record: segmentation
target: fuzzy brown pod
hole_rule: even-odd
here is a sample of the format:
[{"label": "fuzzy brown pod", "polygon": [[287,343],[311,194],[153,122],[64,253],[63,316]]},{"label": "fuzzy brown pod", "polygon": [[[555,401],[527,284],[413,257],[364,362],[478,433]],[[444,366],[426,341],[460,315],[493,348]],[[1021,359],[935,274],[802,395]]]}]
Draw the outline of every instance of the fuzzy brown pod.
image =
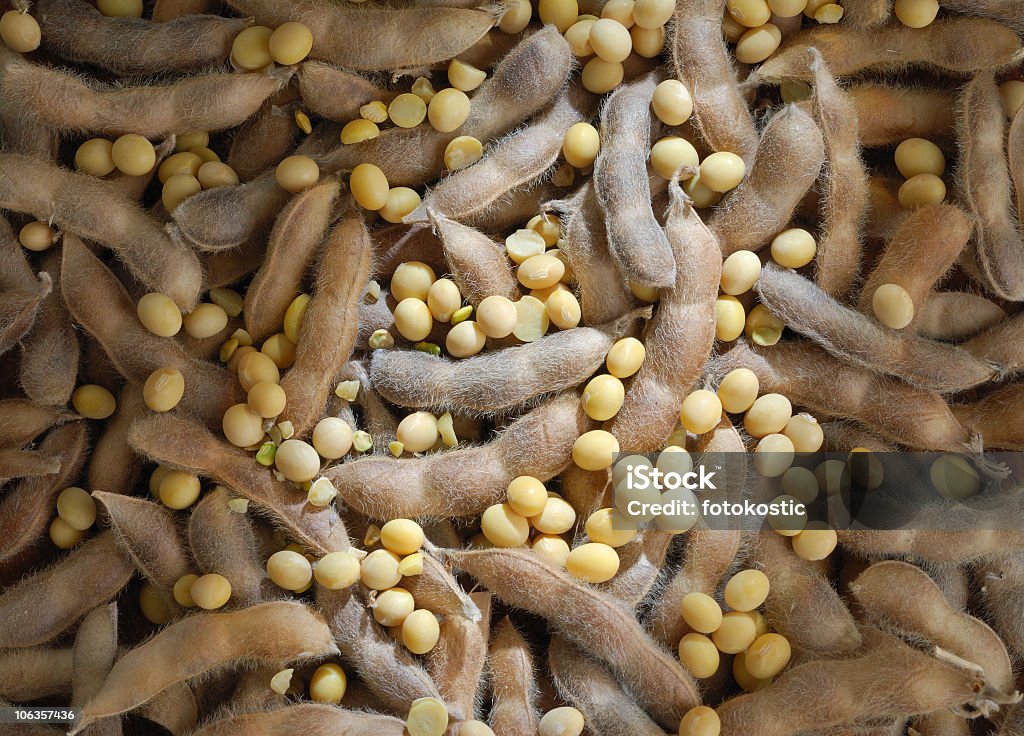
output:
[{"label": "fuzzy brown pod", "polygon": [[275,480],[269,470],[254,462],[252,456],[215,436],[193,420],[169,412],[136,421],[129,434],[129,443],[137,450],[163,465],[209,477],[253,502],[257,510],[285,529],[293,540],[319,555],[350,548],[345,526],[333,507],[314,507],[307,502],[305,494],[297,493],[288,483]]},{"label": "fuzzy brown pod", "polygon": [[407,733],[404,721],[392,716],[314,703],[301,703],[253,713],[231,714],[211,720],[192,732],[192,736],[250,736],[257,733],[263,736],[290,736],[299,732],[310,736],[332,736],[343,733],[347,736],[402,736]]},{"label": "fuzzy brown pod", "polygon": [[324,475],[333,482],[341,499],[351,508],[371,518],[462,517],[479,515],[488,507],[502,500],[510,482],[518,475],[531,475],[544,481],[558,474],[570,461],[571,448],[578,436],[591,428],[592,423],[581,410],[578,394],[568,393],[551,399],[518,419],[487,444],[431,453],[421,457],[398,459],[380,456],[357,459],[328,469]]},{"label": "fuzzy brown pod", "polygon": [[504,618],[495,626],[489,649],[489,659],[491,702],[489,725],[495,732],[512,736],[534,736],[537,732],[539,717],[537,706],[537,687],[535,665],[529,645],[509,618]]},{"label": "fuzzy brown pod", "polygon": [[850,85],[846,90],[855,108],[861,144],[866,147],[895,145],[909,138],[918,137],[928,139],[940,145],[951,143],[954,138],[954,121],[955,95],[946,90],[909,86],[905,87],[868,82]]},{"label": "fuzzy brown pod", "polygon": [[[34,328],[23,340],[20,373],[21,385],[27,396],[40,404],[62,406],[67,404],[74,389],[77,377],[81,348],[70,317],[58,289],[47,295],[39,308]],[[61,255],[52,248],[43,261],[42,268],[57,284],[61,282],[60,273]]]},{"label": "fuzzy brown pod", "polygon": [[81,0],[40,0],[34,4],[34,15],[39,22],[45,48],[70,61],[94,65],[120,75],[162,74],[170,71],[187,70],[223,63],[229,56],[234,37],[251,24],[251,20],[210,15],[188,15],[158,23],[140,18],[106,17],[88,3]]},{"label": "fuzzy brown pod", "polygon": [[145,405],[141,386],[133,383],[125,386],[119,395],[117,408],[114,415],[106,422],[101,434],[97,437],[89,460],[87,482],[88,487],[116,494],[131,494],[142,474],[142,459],[132,451],[127,442],[127,437],[132,422],[150,409]]},{"label": "fuzzy brown pod", "polygon": [[519,285],[504,247],[499,244],[480,231],[459,223],[428,207],[426,211],[430,222],[440,241],[445,260],[452,279],[465,300],[475,307],[484,299],[490,296],[502,296],[513,301],[520,297]]}]

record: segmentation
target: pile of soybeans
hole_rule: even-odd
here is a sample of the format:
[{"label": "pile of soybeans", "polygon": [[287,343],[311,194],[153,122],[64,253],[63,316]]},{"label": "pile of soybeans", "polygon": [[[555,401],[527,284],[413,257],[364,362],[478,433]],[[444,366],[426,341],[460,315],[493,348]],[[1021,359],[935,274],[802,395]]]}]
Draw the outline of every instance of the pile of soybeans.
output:
[{"label": "pile of soybeans", "polygon": [[995,0],[4,0],[0,18],[0,712],[3,736],[495,736],[951,736],[1024,734],[1024,538],[994,506],[961,531],[854,529],[797,515],[726,528],[701,517],[682,530],[658,517],[632,521],[626,465],[686,474],[709,453],[752,453],[752,470],[725,489],[736,499],[758,486],[804,504],[886,489],[878,453],[941,452],[929,473],[943,514],[972,496],[1016,494],[1023,464],[993,462],[992,451],[1024,451],[1024,231],[1016,213],[1024,210],[1024,2]]}]

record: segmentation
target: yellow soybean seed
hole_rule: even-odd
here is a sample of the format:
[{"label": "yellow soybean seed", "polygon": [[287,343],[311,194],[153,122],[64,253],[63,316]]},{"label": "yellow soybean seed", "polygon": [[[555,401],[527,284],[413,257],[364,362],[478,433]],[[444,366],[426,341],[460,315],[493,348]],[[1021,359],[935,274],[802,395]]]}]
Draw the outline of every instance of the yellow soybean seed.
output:
[{"label": "yellow soybean seed", "polygon": [[89,419],[105,419],[112,415],[116,409],[116,401],[112,393],[104,387],[93,384],[85,384],[77,388],[72,395],[72,404],[76,412]]},{"label": "yellow soybean seed", "polygon": [[957,500],[963,500],[975,496],[981,488],[980,478],[976,470],[962,457],[950,454],[944,454],[934,460],[930,467],[930,480],[940,495],[948,499]]},{"label": "yellow soybean seed", "polygon": [[619,445],[617,439],[610,433],[604,430],[592,430],[580,436],[573,445],[572,454],[573,461],[584,470],[601,470],[611,467],[615,456],[619,451]]},{"label": "yellow soybean seed", "polygon": [[470,136],[458,136],[448,143],[444,155],[445,166],[450,171],[455,171],[471,165],[479,161],[483,154],[483,145],[477,138]]},{"label": "yellow soybean seed", "polygon": [[650,156],[651,166],[659,177],[669,180],[678,173],[679,181],[685,181],[691,179],[699,166],[699,156],[692,144],[682,138],[674,136],[669,136],[659,140],[652,146]]},{"label": "yellow soybean seed", "polygon": [[387,198],[390,188],[386,177],[382,170],[374,164],[363,163],[356,166],[351,173],[349,185],[356,202],[363,208],[374,211],[378,210],[387,203]]},{"label": "yellow soybean seed", "polygon": [[264,26],[252,26],[240,32],[233,41],[230,58],[234,65],[242,70],[251,71],[267,67],[273,63],[273,58],[270,51],[270,39],[273,34],[272,29]]},{"label": "yellow soybean seed", "polygon": [[900,205],[905,209],[913,209],[932,204],[938,204],[946,198],[946,186],[942,179],[932,174],[925,173],[916,175],[907,180],[899,189],[897,195]]},{"label": "yellow soybean seed", "polygon": [[800,533],[791,538],[793,549],[799,558],[813,561],[827,558],[837,546],[837,535],[835,530],[827,527],[820,522],[810,522]]},{"label": "yellow soybean seed", "polygon": [[340,139],[343,144],[349,145],[373,139],[378,137],[380,133],[378,126],[374,122],[361,118],[350,121],[343,126],[340,135]]},{"label": "yellow soybean seed", "polygon": [[574,56],[580,58],[584,58],[593,55],[594,51],[590,43],[590,34],[591,28],[597,20],[596,18],[584,18],[578,20],[566,30],[564,36]]},{"label": "yellow soybean seed", "polygon": [[612,90],[622,82],[624,75],[624,69],[622,64],[618,62],[609,62],[598,57],[590,59],[584,66],[581,75],[581,82],[586,90],[595,94],[604,94]]},{"label": "yellow soybean seed", "polygon": [[538,13],[542,24],[552,24],[556,26],[560,33],[564,33],[576,20],[579,14],[578,0],[539,0],[538,7]]},{"label": "yellow soybean seed", "polygon": [[883,284],[877,288],[872,297],[872,309],[877,319],[884,325],[893,329],[902,329],[910,324],[913,320],[915,312],[915,307],[912,299],[907,291],[902,287],[896,284]]},{"label": "yellow soybean seed", "polygon": [[600,148],[600,137],[596,128],[588,123],[583,122],[572,125],[566,132],[563,140],[562,151],[567,162],[577,168],[587,168],[593,165]]},{"label": "yellow soybean seed", "polygon": [[266,565],[267,574],[273,583],[284,590],[299,591],[307,587],[312,579],[312,568],[310,562],[304,555],[294,551],[282,550],[270,556]]},{"label": "yellow soybean seed", "polygon": [[585,725],[583,714],[574,707],[563,706],[548,711],[541,719],[538,726],[538,736],[580,736],[583,732]]},{"label": "yellow soybean seed", "polygon": [[95,138],[86,141],[80,145],[75,154],[75,168],[91,175],[101,177],[111,173],[115,168],[112,153],[113,143],[107,139]]},{"label": "yellow soybean seed", "polygon": [[919,174],[931,174],[939,177],[944,173],[946,164],[944,155],[940,148],[930,141],[920,138],[911,138],[905,140],[898,145],[894,154],[895,164],[902,175],[908,179]]},{"label": "yellow soybean seed", "polygon": [[238,404],[231,407],[225,412],[222,423],[222,428],[225,436],[229,442],[237,447],[250,447],[262,441],[264,435],[263,424],[263,419],[249,408],[247,404]]},{"label": "yellow soybean seed", "polygon": [[385,548],[399,555],[404,556],[410,555],[416,552],[422,547],[425,540],[425,535],[421,526],[411,519],[395,519],[386,523],[381,529],[381,542]]},{"label": "yellow soybean seed", "polygon": [[487,338],[504,338],[510,336],[515,329],[518,316],[515,303],[509,298],[497,296],[490,296],[484,298],[476,308],[476,324]]},{"label": "yellow soybean seed", "polygon": [[256,384],[262,382],[280,383],[280,370],[270,357],[260,352],[253,351],[243,355],[237,366],[239,381],[243,389],[247,392]]},{"label": "yellow soybean seed", "polygon": [[814,19],[818,22],[824,24],[834,24],[839,22],[842,18],[845,12],[843,6],[833,3],[828,3],[817,10],[814,15]]},{"label": "yellow soybean seed", "polygon": [[384,626],[401,626],[407,616],[412,613],[415,608],[415,604],[412,594],[403,588],[396,587],[380,592],[376,597],[372,610],[372,615],[377,622]]},{"label": "yellow soybean seed", "polygon": [[590,541],[602,543],[614,548],[620,547],[626,544],[636,537],[637,531],[636,524],[628,520],[615,508],[602,508],[590,515],[585,523],[585,530]]},{"label": "yellow soybean seed", "polygon": [[723,596],[727,605],[734,610],[743,612],[752,611],[762,605],[767,598],[770,587],[769,579],[762,571],[754,569],[748,569],[739,572],[732,576],[726,584],[723,591]]},{"label": "yellow soybean seed", "polygon": [[745,653],[744,664],[751,675],[759,679],[771,678],[777,675],[786,667],[791,657],[791,646],[785,637],[776,633],[766,633],[759,636],[750,646]]},{"label": "yellow soybean seed", "polygon": [[399,333],[406,339],[413,342],[424,340],[429,334],[432,328],[433,320],[429,309],[425,302],[417,298],[406,298],[399,302],[394,311],[395,326]]},{"label": "yellow soybean seed", "polygon": [[718,387],[717,394],[725,411],[729,413],[742,413],[747,411],[753,404],[757,397],[759,389],[759,381],[753,371],[745,368],[740,368],[732,371],[725,376]]},{"label": "yellow soybean seed", "polygon": [[472,65],[454,58],[449,64],[447,74],[449,82],[456,91],[467,92],[472,91],[478,88],[486,79],[486,72],[477,68]]},{"label": "yellow soybean seed", "polygon": [[369,553],[362,561],[360,565],[360,576],[363,584],[374,590],[383,590],[397,586],[401,579],[401,573],[399,567],[400,557],[389,550],[380,549]]},{"label": "yellow soybean seed", "polygon": [[521,264],[531,257],[544,254],[546,249],[546,244],[542,235],[538,232],[528,227],[514,232],[505,239],[505,247],[507,255],[515,264]]},{"label": "yellow soybean seed", "polygon": [[48,529],[49,536],[54,545],[58,548],[64,550],[71,549],[82,541],[85,537],[84,531],[74,529],[68,523],[58,516],[53,519]]},{"label": "yellow soybean seed", "polygon": [[416,191],[408,187],[394,187],[389,190],[384,206],[378,210],[381,218],[390,223],[400,223],[404,217],[420,206],[421,198]]},{"label": "yellow soybean seed", "polygon": [[175,583],[173,587],[172,593],[175,600],[179,605],[185,608],[194,608],[196,604],[191,595],[191,590],[192,586],[199,576],[195,574],[187,574],[178,579]]},{"label": "yellow soybean seed", "polygon": [[360,117],[371,122],[378,124],[388,121],[388,114],[387,105],[381,101],[374,101],[363,105],[359,109]]},{"label": "yellow soybean seed", "polygon": [[156,164],[156,153],[154,147],[145,137],[135,134],[126,134],[119,137],[113,144],[111,150],[111,156],[117,169],[130,176],[140,176],[151,171]]},{"label": "yellow soybean seed", "polygon": [[202,185],[198,178],[190,174],[174,174],[164,183],[161,193],[161,202],[168,213],[172,213],[184,200],[202,191]]},{"label": "yellow soybean seed", "polygon": [[182,325],[182,316],[180,310],[173,300],[162,294],[153,292],[145,295],[138,301],[137,310],[140,321],[146,329],[157,336],[170,337],[178,333]]},{"label": "yellow soybean seed", "polygon": [[544,254],[527,258],[517,269],[517,278],[522,285],[530,289],[540,289],[549,287],[559,282],[565,272],[565,264],[556,257]]},{"label": "yellow soybean seed", "polygon": [[320,176],[319,166],[310,158],[302,155],[294,155],[286,158],[279,163],[275,171],[277,183],[287,191],[294,193],[303,191],[316,184]]},{"label": "yellow soybean seed", "polygon": [[42,252],[47,250],[54,245],[57,239],[56,231],[45,222],[36,221],[28,223],[21,228],[18,238],[22,246],[31,251],[36,252]]},{"label": "yellow soybean seed", "polygon": [[564,567],[567,558],[570,552],[570,547],[561,536],[554,535],[538,534],[535,538],[531,545],[532,550],[545,560],[554,566],[560,568]]},{"label": "yellow soybean seed", "polygon": [[719,202],[723,196],[722,193],[714,191],[705,184],[698,170],[698,174],[684,181],[683,186],[684,190],[693,202],[694,207],[701,209],[707,208],[713,206]]},{"label": "yellow soybean seed", "polygon": [[139,606],[144,618],[158,626],[167,623],[170,619],[170,608],[152,583],[145,581],[139,589]]},{"label": "yellow soybean seed", "polygon": [[11,9],[0,16],[0,38],[6,46],[18,53],[28,53],[38,48],[41,42],[41,31],[37,20],[26,12]]},{"label": "yellow soybean seed", "polygon": [[782,476],[792,465],[795,458],[795,454],[793,442],[783,434],[773,433],[766,436],[759,441],[755,449],[754,464],[756,470],[761,476],[773,478]]},{"label": "yellow soybean seed", "polygon": [[618,22],[627,28],[632,28],[635,22],[633,18],[633,9],[635,4],[634,0],[608,0],[601,9],[601,18],[612,19]]},{"label": "yellow soybean seed", "polygon": [[197,175],[204,162],[196,154],[189,151],[183,151],[172,155],[165,160],[161,164],[158,169],[158,178],[161,183],[165,183],[168,179],[177,174],[189,174],[193,176]]},{"label": "yellow soybean seed", "polygon": [[96,503],[88,492],[78,487],[70,487],[65,489],[58,495],[56,505],[58,516],[73,529],[79,531],[88,530],[95,522],[97,514]]},{"label": "yellow soybean seed", "polygon": [[514,0],[508,4],[508,9],[504,14],[498,26],[502,32],[512,35],[520,33],[526,28],[530,21],[533,13],[533,8],[530,0]]},{"label": "yellow soybean seed", "polygon": [[459,736],[495,736],[494,731],[484,722],[477,720],[468,720],[461,723],[459,727]]},{"label": "yellow soybean seed", "polygon": [[348,551],[340,551],[330,553],[319,560],[315,565],[314,574],[318,583],[331,590],[338,590],[350,587],[360,579],[360,561]]},{"label": "yellow soybean seed", "polygon": [[923,28],[931,24],[937,15],[939,8],[938,0],[896,0],[893,9],[894,13],[903,25],[913,28]]},{"label": "yellow soybean seed", "polygon": [[686,624],[695,631],[704,634],[710,634],[719,628],[723,617],[723,613],[717,601],[709,595],[698,592],[691,592],[684,596],[681,603],[681,615]]},{"label": "yellow soybean seed", "polygon": [[736,187],[742,180],[745,174],[745,165],[742,159],[734,153],[728,152],[715,152],[706,157],[700,166],[700,175],[702,183],[715,192],[724,193]]},{"label": "yellow soybean seed", "polygon": [[413,701],[406,720],[406,726],[409,736],[441,736],[447,731],[449,719],[447,711],[443,703],[435,698],[427,697]]},{"label": "yellow soybean seed", "polygon": [[190,594],[197,607],[207,610],[214,610],[223,607],[230,598],[232,590],[231,585],[227,578],[219,574],[212,573],[201,576],[192,583],[190,590]]},{"label": "yellow soybean seed", "polygon": [[183,318],[183,326],[186,333],[191,337],[198,339],[205,339],[218,334],[227,327],[228,317],[222,307],[212,303],[201,303]]},{"label": "yellow soybean seed", "polygon": [[689,673],[694,677],[700,679],[711,677],[718,670],[720,662],[719,650],[711,639],[703,634],[697,633],[688,633],[682,637],[677,648],[680,660]]},{"label": "yellow soybean seed", "polygon": [[598,58],[610,63],[621,63],[628,57],[632,49],[632,39],[627,28],[616,20],[609,18],[603,18],[596,21],[591,27],[589,39],[591,47]]},{"label": "yellow soybean seed", "polygon": [[512,334],[518,339],[524,342],[533,342],[540,339],[547,332],[550,322],[544,302],[532,296],[525,296],[515,302],[516,314],[516,321]]},{"label": "yellow soybean seed", "polygon": [[746,250],[740,250],[728,256],[723,263],[721,279],[721,290],[726,294],[736,296],[744,293],[752,289],[760,276],[762,267],[761,262],[756,253]]},{"label": "yellow soybean seed", "polygon": [[426,295],[426,302],[433,318],[438,321],[444,323],[452,322],[454,315],[461,309],[462,296],[457,285],[450,279],[444,278],[433,282],[428,288]]},{"label": "yellow soybean seed", "polygon": [[199,157],[202,162],[220,162],[220,157],[208,147],[199,146],[191,149],[189,151]]},{"label": "yellow soybean seed", "polygon": [[252,411],[262,418],[271,418],[276,417],[283,413],[286,403],[286,394],[279,384],[272,382],[261,382],[254,385],[247,394],[247,404]]},{"label": "yellow soybean seed", "polygon": [[308,135],[312,132],[312,123],[308,115],[303,111],[299,109],[296,109],[293,116],[298,128]]},{"label": "yellow soybean seed", "polygon": [[283,322],[283,329],[285,336],[294,343],[298,344],[303,319],[311,299],[310,295],[306,294],[300,294],[291,302],[286,311]]},{"label": "yellow soybean seed", "polygon": [[548,493],[542,482],[533,476],[520,476],[512,480],[507,489],[507,503],[514,512],[524,517],[530,517],[538,515],[543,511],[548,499]]},{"label": "yellow soybean seed", "polygon": [[440,91],[430,100],[427,113],[429,122],[434,129],[440,132],[452,132],[461,126],[469,116],[471,105],[469,97],[460,89],[452,87]]},{"label": "yellow soybean seed", "polygon": [[311,51],[313,41],[313,37],[309,27],[301,23],[291,21],[282,24],[275,29],[268,40],[268,49],[273,60],[279,64],[286,65],[297,64],[305,59]]},{"label": "yellow soybean seed", "polygon": [[618,571],[620,562],[618,555],[610,545],[595,542],[590,542],[579,546],[571,550],[565,562],[565,568],[572,575],[578,579],[591,583],[603,583],[613,578]]},{"label": "yellow soybean seed", "polygon": [[570,290],[560,289],[551,294],[544,302],[550,322],[560,329],[570,329],[579,325],[582,318],[582,308],[576,296]]},{"label": "yellow soybean seed", "polygon": [[277,365],[279,369],[286,369],[294,363],[296,355],[297,345],[289,340],[285,334],[282,332],[273,335],[266,340],[261,348],[261,352],[270,358]]},{"label": "yellow soybean seed", "polygon": [[524,545],[528,541],[530,528],[529,520],[515,511],[508,503],[493,505],[487,508],[481,516],[481,531],[489,542],[497,547],[518,547]]},{"label": "yellow soybean seed", "polygon": [[347,689],[347,678],[345,673],[339,665],[334,663],[327,663],[318,667],[310,678],[309,689],[310,699],[317,703],[335,705],[340,704]]},{"label": "yellow soybean seed", "polygon": [[693,110],[693,102],[690,92],[682,82],[676,79],[668,79],[658,84],[653,94],[652,101],[652,108],[657,118],[667,125],[672,126],[683,125],[690,117]]},{"label": "yellow soybean seed", "polygon": [[681,719],[679,730],[680,736],[719,736],[721,728],[720,718],[714,709],[704,705],[691,708]]},{"label": "yellow soybean seed", "polygon": [[785,396],[775,393],[769,393],[756,399],[744,416],[744,428],[752,437],[761,438],[769,434],[781,433],[792,416],[792,404]]},{"label": "yellow soybean seed", "polygon": [[745,650],[756,638],[756,625],[754,619],[745,613],[736,611],[724,614],[720,627],[712,633],[711,638],[717,648],[723,653],[736,654]]},{"label": "yellow soybean seed", "polygon": [[143,396],[145,404],[152,410],[158,412],[165,412],[174,408],[180,401],[184,393],[185,385],[183,374],[177,369],[172,367],[155,369],[147,379],[143,388]]},{"label": "yellow soybean seed", "polygon": [[402,625],[401,634],[403,643],[413,654],[425,654],[436,646],[440,634],[438,621],[434,613],[425,609],[417,609],[407,616]]},{"label": "yellow soybean seed", "polygon": [[188,508],[198,500],[201,490],[201,484],[198,476],[182,471],[169,471],[160,482],[158,494],[161,502],[169,508],[177,510]]},{"label": "yellow soybean seed", "polygon": [[660,55],[664,49],[666,36],[664,25],[650,29],[635,25],[630,31],[634,53],[644,58],[654,58]]},{"label": "yellow soybean seed", "polygon": [[312,480],[320,470],[320,457],[313,447],[304,441],[295,439],[288,439],[278,447],[275,457],[275,467],[290,481],[301,483]]},{"label": "yellow soybean seed", "polygon": [[605,421],[615,416],[622,407],[625,391],[622,381],[617,377],[607,374],[603,374],[595,377],[588,382],[582,394],[581,400],[584,411],[590,418],[599,421]]},{"label": "yellow soybean seed", "polygon": [[735,50],[737,61],[747,64],[759,63],[769,58],[780,46],[782,39],[781,31],[777,26],[771,23],[767,23],[759,27],[752,28],[744,33],[737,43]]},{"label": "yellow soybean seed", "polygon": [[144,8],[142,0],[97,0],[96,6],[100,13],[108,17],[142,17]]},{"label": "yellow soybean seed", "polygon": [[813,416],[805,413],[793,415],[787,423],[782,433],[792,441],[795,451],[799,453],[817,452],[822,446],[824,442],[824,434],[821,426]]},{"label": "yellow soybean seed", "polygon": [[785,327],[785,323],[773,314],[763,304],[758,304],[748,314],[745,323],[744,332],[748,340],[760,346],[768,346],[776,344],[779,340]]},{"label": "yellow soybean seed", "polygon": [[727,0],[726,7],[728,14],[739,23],[749,28],[755,28],[769,22],[771,11],[766,0]]},{"label": "yellow soybean seed", "polygon": [[396,431],[398,441],[402,442],[405,450],[412,453],[428,451],[438,442],[438,436],[437,418],[429,412],[419,411],[406,416],[399,424]]},{"label": "yellow soybean seed", "polygon": [[556,535],[562,534],[570,530],[576,522],[576,514],[574,508],[559,495],[551,493],[548,497],[540,513],[529,518],[530,524],[538,531],[545,534]]},{"label": "yellow soybean seed", "polygon": [[716,337],[723,342],[735,340],[743,333],[746,319],[746,314],[742,303],[735,297],[727,295],[717,297],[715,307],[716,329]]},{"label": "yellow soybean seed", "polygon": [[680,420],[687,431],[697,435],[705,434],[719,425],[722,413],[722,404],[718,396],[712,391],[701,389],[690,393],[684,400],[680,412]]},{"label": "yellow soybean seed", "polygon": [[641,341],[633,337],[627,337],[616,341],[609,350],[605,361],[608,372],[612,375],[621,379],[634,375],[643,364],[646,354],[646,349]]},{"label": "yellow soybean seed", "polygon": [[388,106],[389,117],[398,126],[404,128],[412,128],[420,124],[426,116],[427,108],[422,98],[415,94],[409,93],[404,93],[397,96]]},{"label": "yellow soybean seed", "polygon": [[1024,81],[1018,80],[1008,80],[1003,82],[999,86],[999,92],[1004,109],[1008,118],[1012,120],[1015,116],[1017,112],[1024,104]]},{"label": "yellow soybean seed", "polygon": [[773,239],[770,248],[772,257],[778,264],[788,268],[800,268],[811,262],[816,254],[816,241],[810,232],[800,228],[792,228],[783,231]]},{"label": "yellow soybean seed", "polygon": [[781,487],[783,493],[798,499],[801,503],[808,504],[813,503],[819,492],[819,485],[816,475],[810,469],[801,467],[792,467],[782,476]]},{"label": "yellow soybean seed", "polygon": [[459,358],[471,357],[481,352],[485,345],[487,336],[474,320],[465,320],[451,328],[446,337],[445,348],[452,357]]},{"label": "yellow soybean seed", "polygon": [[637,27],[648,29],[655,29],[661,27],[670,20],[675,9],[675,3],[671,0],[635,0],[632,15]]},{"label": "yellow soybean seed", "polygon": [[428,265],[418,261],[408,261],[400,264],[396,269],[390,283],[391,293],[396,300],[400,301],[410,298],[426,301],[431,287],[437,279],[434,270]]}]

